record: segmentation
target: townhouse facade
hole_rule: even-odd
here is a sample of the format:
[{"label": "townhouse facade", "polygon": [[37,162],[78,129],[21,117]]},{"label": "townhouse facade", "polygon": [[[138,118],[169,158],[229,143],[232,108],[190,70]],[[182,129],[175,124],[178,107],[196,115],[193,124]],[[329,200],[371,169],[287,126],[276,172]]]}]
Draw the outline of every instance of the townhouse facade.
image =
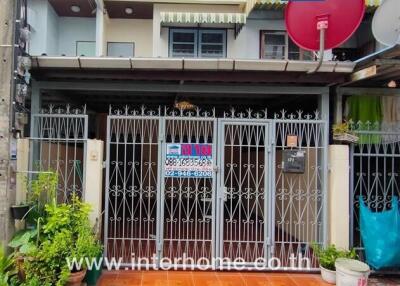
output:
[{"label": "townhouse facade", "polygon": [[[77,193],[93,204],[96,212],[93,217],[101,225],[106,257],[117,257],[128,265],[132,256],[150,259],[155,254],[157,261],[137,262],[138,266],[158,264],[161,258],[194,258],[196,267],[204,267],[202,258],[229,258],[231,262],[216,262],[227,269],[236,258],[243,266],[255,268],[259,258],[280,260],[279,270],[288,270],[291,254],[309,259],[312,271],[318,265],[310,244],[334,243],[345,248],[355,246],[360,248],[357,220],[358,196],[365,197],[372,203],[378,200],[381,208],[385,208],[392,196],[399,192],[397,185],[398,136],[395,128],[383,130],[394,140],[374,140],[376,128],[362,129],[364,144],[334,145],[331,126],[348,118],[347,105],[352,96],[398,96],[398,89],[383,86],[394,75],[387,63],[375,64],[377,59],[398,57],[398,47],[382,47],[371,35],[371,18],[380,1],[369,0],[364,20],[353,36],[341,46],[325,52],[323,65],[316,72],[318,54],[298,48],[287,34],[284,18],[285,0],[238,0],[146,1],[80,0],[73,1],[27,0],[25,6],[29,40],[25,50],[31,57],[31,92],[26,102],[31,117],[24,131],[26,139],[19,140],[18,150],[26,156],[18,156],[20,170],[33,179],[37,171],[56,170],[60,177],[58,201],[67,201],[72,193]],[[377,166],[388,166],[381,178],[376,175]],[[181,261],[171,263],[183,268],[186,264]]]}]

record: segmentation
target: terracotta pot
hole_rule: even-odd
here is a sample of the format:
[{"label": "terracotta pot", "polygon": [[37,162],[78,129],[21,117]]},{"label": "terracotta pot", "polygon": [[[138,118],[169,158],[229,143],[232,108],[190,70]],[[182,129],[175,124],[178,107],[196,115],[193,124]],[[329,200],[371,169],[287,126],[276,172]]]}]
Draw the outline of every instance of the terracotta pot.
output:
[{"label": "terracotta pot", "polygon": [[75,272],[70,273],[70,275],[67,281],[66,286],[80,286],[86,274],[86,270],[81,270],[83,271]]}]

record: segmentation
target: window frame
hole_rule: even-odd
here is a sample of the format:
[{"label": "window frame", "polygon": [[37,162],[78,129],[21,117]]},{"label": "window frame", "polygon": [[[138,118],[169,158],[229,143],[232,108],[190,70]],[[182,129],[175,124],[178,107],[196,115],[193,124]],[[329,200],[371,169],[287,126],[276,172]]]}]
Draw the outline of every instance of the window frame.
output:
[{"label": "window frame", "polygon": [[[196,58],[198,54],[198,38],[197,33],[198,35],[197,29],[189,28],[170,28],[169,31],[169,40],[168,38],[169,46],[169,57],[174,58],[185,57],[192,58]],[[194,35],[194,39],[193,46],[194,47],[193,52],[193,57],[191,56],[183,56],[185,55],[178,56],[180,55],[174,56],[173,53],[173,46],[175,43],[173,40],[173,36],[174,32],[182,32],[191,33]],[[186,42],[176,42],[179,43],[183,44],[187,44],[190,42],[184,43]]]},{"label": "window frame", "polygon": [[[75,41],[75,55],[78,57],[82,55],[78,54],[78,47],[79,43],[93,43],[94,45],[94,56],[96,56],[96,41],[86,41],[88,40],[83,41],[77,40],[79,41]],[[85,55],[83,55],[89,57],[91,56]]]},{"label": "window frame", "polygon": [[132,58],[135,57],[135,46],[136,48],[135,42],[118,42],[110,41],[112,42],[107,42],[107,57],[116,57],[125,58],[127,57],[114,56],[110,56],[109,54],[109,50],[110,44],[132,44],[132,56],[131,56]]},{"label": "window frame", "polygon": [[[265,57],[264,58],[265,50],[265,44],[264,46],[265,40],[265,35],[269,33],[272,34],[277,34],[284,35],[285,37],[285,55],[283,59],[281,60],[289,60],[289,53],[290,55],[289,48],[289,37],[287,31],[283,30],[260,30],[260,41],[259,58],[262,59],[270,59]],[[304,54],[309,51],[307,51],[303,49],[300,47],[298,47],[299,51],[299,60],[306,61],[311,61],[309,60],[305,60],[304,58]]]},{"label": "window frame", "polygon": [[[171,27],[169,29],[168,48],[169,46],[168,57],[173,58],[186,57],[184,56],[174,56],[173,49],[173,33],[176,32],[188,31],[194,33],[194,56],[190,58],[227,58],[227,28],[210,28],[176,27]],[[201,35],[205,33],[213,33],[222,34],[223,39],[222,40],[223,53],[221,57],[201,57],[201,48],[203,43],[201,41]],[[218,43],[214,45],[219,45]]]},{"label": "window frame", "polygon": [[213,58],[226,58],[227,51],[227,47],[226,30],[220,29],[199,29],[198,32],[198,46],[199,44],[198,51],[198,57],[201,58],[208,58],[206,57],[201,56],[202,52],[202,46],[203,44],[201,40],[203,34],[221,34],[222,36],[222,42],[221,44],[209,43],[203,43],[205,44],[218,46],[222,45],[222,56],[220,57],[210,57]]}]

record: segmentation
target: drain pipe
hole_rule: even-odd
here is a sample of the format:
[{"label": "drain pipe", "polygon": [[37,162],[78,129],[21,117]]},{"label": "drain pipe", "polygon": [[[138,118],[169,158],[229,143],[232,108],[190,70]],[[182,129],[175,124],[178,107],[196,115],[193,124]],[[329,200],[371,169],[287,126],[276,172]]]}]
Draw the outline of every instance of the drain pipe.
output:
[{"label": "drain pipe", "polygon": [[328,27],[328,22],[326,18],[323,20],[319,20],[317,23],[317,30],[321,31],[320,32],[320,44],[319,57],[318,64],[315,69],[307,71],[308,74],[313,74],[317,72],[320,68],[322,65],[324,57],[325,45],[325,32]]}]

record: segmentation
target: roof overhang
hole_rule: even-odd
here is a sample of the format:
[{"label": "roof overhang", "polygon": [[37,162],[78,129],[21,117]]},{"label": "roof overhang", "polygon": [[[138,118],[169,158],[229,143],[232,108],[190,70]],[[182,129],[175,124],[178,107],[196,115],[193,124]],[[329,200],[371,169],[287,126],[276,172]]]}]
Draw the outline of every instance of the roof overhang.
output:
[{"label": "roof overhang", "polygon": [[[247,0],[246,9],[246,10],[248,14],[254,9],[277,9],[284,8],[287,3],[290,1],[286,0]],[[379,6],[385,0],[365,0],[366,5],[368,10],[373,9]]]},{"label": "roof overhang", "polygon": [[176,81],[242,83],[268,83],[282,85],[305,84],[309,85],[328,86],[344,82],[346,75],[352,72],[355,64],[348,62],[324,62],[318,73],[308,74],[309,70],[315,69],[317,62],[273,60],[218,59],[155,58],[100,58],[78,57],[57,57],[40,56],[32,58],[32,75],[37,80],[89,80],[117,80]]},{"label": "roof overhang", "polygon": [[341,86],[366,87],[387,87],[387,84],[391,81],[395,81],[399,86],[400,82],[400,44],[398,44],[384,49],[378,52],[374,53],[355,62],[356,66],[353,73],[349,74],[348,81]]},{"label": "roof overhang", "polygon": [[[258,71],[301,72],[306,72],[313,69],[317,66],[317,62],[308,61],[276,60],[270,60],[230,59],[201,59],[179,58],[122,58],[100,57],[63,57],[33,56],[32,61],[33,69],[56,68],[91,69],[112,69],[135,70],[192,70],[233,71]],[[318,73],[350,73],[354,71],[355,64],[351,62],[342,62],[324,61]]]}]

